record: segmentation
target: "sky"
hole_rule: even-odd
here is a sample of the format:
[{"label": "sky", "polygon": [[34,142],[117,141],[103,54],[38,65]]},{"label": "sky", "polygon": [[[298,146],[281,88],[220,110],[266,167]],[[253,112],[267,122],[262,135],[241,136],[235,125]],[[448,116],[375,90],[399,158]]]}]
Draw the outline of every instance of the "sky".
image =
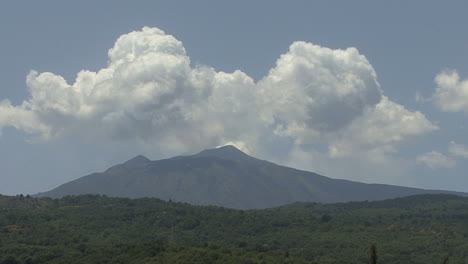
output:
[{"label": "sky", "polygon": [[9,1],[0,8],[0,118],[0,194],[35,194],[88,174],[101,171],[141,154],[155,160],[231,144],[253,156],[331,177],[371,183],[380,183],[468,192],[468,68],[467,1],[370,1],[203,1],[44,1]]}]

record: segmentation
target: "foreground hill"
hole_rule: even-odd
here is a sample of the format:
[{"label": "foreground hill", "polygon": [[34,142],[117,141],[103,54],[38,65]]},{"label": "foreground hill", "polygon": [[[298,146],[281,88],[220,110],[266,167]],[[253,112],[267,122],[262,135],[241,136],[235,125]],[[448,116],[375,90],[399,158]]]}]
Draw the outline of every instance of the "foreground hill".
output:
[{"label": "foreground hill", "polygon": [[448,263],[468,263],[468,198],[449,195],[424,195],[374,202],[358,202],[334,204],[299,203],[271,209],[243,211],[210,206],[196,206],[147,198],[141,199],[113,198],[89,195],[85,196],[70,196],[57,200],[47,198],[13,197],[0,196],[0,263],[48,263],[90,263],[138,263],[157,264],[161,263],[246,264],[266,263],[279,264],[291,263],[302,264],[368,263],[368,253],[370,245],[376,245],[379,263],[421,264],[442,263],[448,257]]},{"label": "foreground hill", "polygon": [[59,198],[66,195],[97,194],[119,197],[139,198],[144,197],[154,197],[166,200],[179,201],[197,205],[216,205],[225,207],[242,209],[261,208],[269,208],[299,201],[310,201],[328,203],[353,201],[378,200],[419,194],[442,193],[453,193],[455,192],[428,190],[380,184],[367,184],[344,180],[333,179],[309,172],[278,165],[251,157],[232,146],[227,146],[219,148],[206,150],[192,156],[181,156],[163,160],[151,161],[145,157],[138,156],[122,164],[111,167],[105,172],[92,174],[64,184],[50,191],[38,194],[37,197],[48,197]]}]

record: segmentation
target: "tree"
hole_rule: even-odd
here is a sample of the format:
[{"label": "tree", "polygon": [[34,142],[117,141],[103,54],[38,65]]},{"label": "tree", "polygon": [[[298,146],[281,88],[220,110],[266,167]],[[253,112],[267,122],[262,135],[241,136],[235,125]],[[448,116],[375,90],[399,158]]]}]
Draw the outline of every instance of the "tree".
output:
[{"label": "tree", "polygon": [[322,214],[321,221],[322,223],[326,223],[331,221],[331,219],[332,219],[330,215],[326,214],[324,214],[323,216]]},{"label": "tree", "polygon": [[377,262],[377,256],[376,249],[375,245],[372,245],[370,249],[370,264],[376,264]]}]

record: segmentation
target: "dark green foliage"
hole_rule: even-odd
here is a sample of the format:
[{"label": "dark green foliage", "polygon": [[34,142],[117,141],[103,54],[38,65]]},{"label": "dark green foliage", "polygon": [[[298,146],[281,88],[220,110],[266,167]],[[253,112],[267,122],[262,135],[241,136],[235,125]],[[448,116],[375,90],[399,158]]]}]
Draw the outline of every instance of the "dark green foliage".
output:
[{"label": "dark green foliage", "polygon": [[[447,195],[427,195],[375,202],[359,202],[336,204],[297,203],[272,209],[243,211],[210,206],[204,207],[146,198],[137,200],[87,195],[83,196],[69,196],[59,199],[0,196],[0,263],[145,263],[233,263],[310,263],[377,263],[440,263],[468,263],[468,199]],[[378,253],[374,248],[369,251],[369,245],[377,245]]]},{"label": "dark green foliage", "polygon": [[370,249],[370,264],[377,264],[377,259],[376,246],[374,245],[372,245]]},{"label": "dark green foliage", "polygon": [[331,221],[331,216],[327,214],[323,214],[325,215],[322,215],[321,220],[322,223],[326,223]]}]

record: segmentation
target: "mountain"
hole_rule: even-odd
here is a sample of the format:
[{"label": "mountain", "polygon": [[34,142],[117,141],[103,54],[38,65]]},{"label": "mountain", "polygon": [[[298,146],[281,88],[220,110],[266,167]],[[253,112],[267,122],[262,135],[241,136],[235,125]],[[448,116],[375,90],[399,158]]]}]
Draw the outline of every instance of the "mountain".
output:
[{"label": "mountain", "polygon": [[144,197],[154,197],[166,200],[179,201],[197,205],[215,205],[232,208],[243,209],[254,209],[274,207],[300,201],[310,201],[326,203],[372,200],[380,200],[419,194],[427,194],[442,193],[464,195],[468,194],[458,193],[447,191],[429,190],[381,184],[370,184],[330,178],[306,171],[294,169],[251,157],[231,145],[218,148],[205,150],[197,154],[153,161],[143,156],[138,156],[122,164],[116,165],[101,173],[94,173],[64,184],[50,191],[38,194],[35,196],[58,198],[68,195],[93,194],[99,194],[117,197],[139,198]]}]

